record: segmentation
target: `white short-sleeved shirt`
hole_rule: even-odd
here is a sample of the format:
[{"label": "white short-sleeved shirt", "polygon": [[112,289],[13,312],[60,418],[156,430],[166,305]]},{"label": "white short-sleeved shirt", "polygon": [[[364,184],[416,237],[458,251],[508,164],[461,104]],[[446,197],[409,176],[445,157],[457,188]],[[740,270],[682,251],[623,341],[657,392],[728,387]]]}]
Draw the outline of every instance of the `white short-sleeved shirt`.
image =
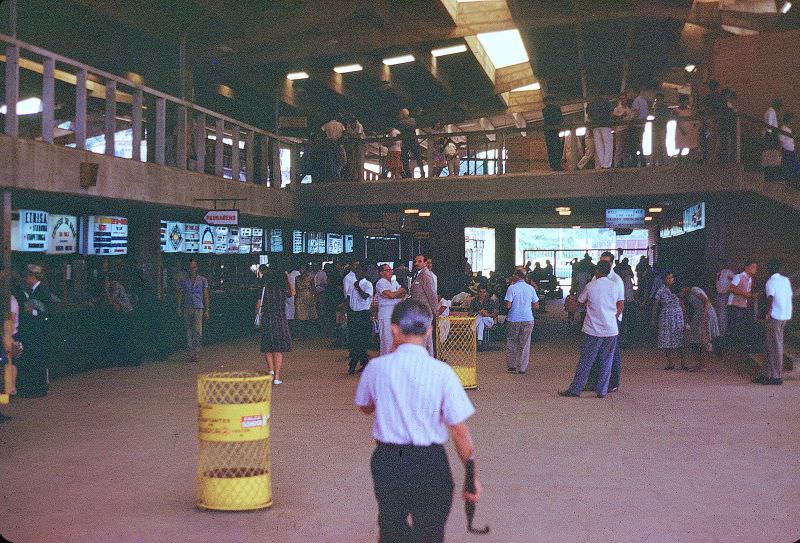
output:
[{"label": "white short-sleeved shirt", "polygon": [[448,439],[448,427],[464,422],[475,410],[456,374],[450,366],[430,356],[424,347],[410,344],[402,344],[392,353],[372,359],[363,372],[355,394],[355,404],[362,407],[374,404],[375,410],[372,431],[373,436],[378,442],[402,445],[427,446],[446,443]]},{"label": "white short-sleeved shirt", "polygon": [[389,280],[382,278],[376,282],[376,289],[378,305],[378,319],[390,319],[395,306],[404,300],[398,298],[394,299],[386,298],[381,294],[388,290],[388,291],[395,292],[401,288],[400,284],[395,279]]},{"label": "white short-sleeved shirt", "polygon": [[343,293],[345,297],[349,296],[350,290],[356,279],[355,273],[351,271],[344,277],[342,282],[343,288]]},{"label": "white short-sleeved shirt", "polygon": [[365,300],[355,289],[355,281],[349,292],[349,307],[354,311],[363,311],[371,309],[372,299],[374,292],[374,288],[370,281],[365,278],[358,282],[362,290],[369,295]]},{"label": "white short-sleeved shirt", "polygon": [[[752,278],[745,272],[741,272],[733,277],[731,281],[731,285],[736,285],[748,292],[752,291]],[[742,308],[748,308],[748,299],[742,296],[730,293],[728,297],[727,305],[731,305]]]},{"label": "white short-sleeved shirt", "polygon": [[293,290],[296,286],[296,279],[301,275],[299,271],[297,270],[293,270],[295,271],[291,271],[288,275],[288,282]]},{"label": "white short-sleeved shirt", "polygon": [[[612,281],[619,292],[618,294],[622,300],[625,300],[625,286],[624,282],[620,276],[612,270],[608,274],[608,279]],[[621,313],[617,320],[622,321],[622,315]],[[597,277],[596,276],[592,278],[592,281],[596,281]]]},{"label": "white short-sleeved shirt", "polygon": [[609,277],[601,277],[593,281],[589,282],[577,300],[581,303],[586,303],[586,314],[582,330],[586,334],[596,337],[610,337],[618,335],[618,323],[616,315],[618,301],[624,301],[624,294]]},{"label": "white short-sleeved shirt", "polygon": [[532,304],[538,302],[539,298],[534,288],[524,281],[520,280],[510,285],[506,292],[505,301],[512,304],[508,314],[507,322],[530,322],[534,320],[532,310]]},{"label": "white short-sleeved shirt", "polygon": [[767,282],[765,288],[765,292],[768,297],[773,297],[772,302],[770,316],[772,319],[786,321],[791,320],[792,316],[792,288],[788,277],[776,273],[771,276]]}]

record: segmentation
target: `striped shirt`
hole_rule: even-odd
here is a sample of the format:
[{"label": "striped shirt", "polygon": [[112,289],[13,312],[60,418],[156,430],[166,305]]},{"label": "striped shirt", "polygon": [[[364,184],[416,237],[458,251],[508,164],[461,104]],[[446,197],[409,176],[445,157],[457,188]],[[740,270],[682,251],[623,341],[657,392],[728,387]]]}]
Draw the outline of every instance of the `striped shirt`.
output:
[{"label": "striped shirt", "polygon": [[475,410],[457,376],[450,366],[429,356],[425,348],[411,344],[401,344],[393,353],[372,359],[363,372],[355,396],[355,404],[362,407],[374,404],[375,408],[372,432],[375,439],[380,442],[401,445],[427,446],[446,443],[448,439],[448,427],[461,423],[473,414]]}]

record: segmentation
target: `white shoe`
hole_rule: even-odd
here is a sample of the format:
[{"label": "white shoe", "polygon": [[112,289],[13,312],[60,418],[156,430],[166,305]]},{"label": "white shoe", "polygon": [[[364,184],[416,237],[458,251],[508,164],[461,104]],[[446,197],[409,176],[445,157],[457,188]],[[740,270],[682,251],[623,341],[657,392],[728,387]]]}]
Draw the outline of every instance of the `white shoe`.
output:
[{"label": "white shoe", "polygon": [[273,381],[273,385],[279,385],[283,383],[283,381],[279,379],[277,379]]}]

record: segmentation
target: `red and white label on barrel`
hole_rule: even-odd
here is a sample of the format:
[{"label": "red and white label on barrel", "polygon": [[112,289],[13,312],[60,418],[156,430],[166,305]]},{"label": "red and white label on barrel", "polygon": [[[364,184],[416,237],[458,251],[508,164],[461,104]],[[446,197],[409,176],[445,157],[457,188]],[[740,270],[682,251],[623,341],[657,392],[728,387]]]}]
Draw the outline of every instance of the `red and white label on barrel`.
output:
[{"label": "red and white label on barrel", "polygon": [[252,415],[250,416],[243,416],[241,419],[241,428],[245,429],[248,428],[264,427],[267,423],[267,415]]}]

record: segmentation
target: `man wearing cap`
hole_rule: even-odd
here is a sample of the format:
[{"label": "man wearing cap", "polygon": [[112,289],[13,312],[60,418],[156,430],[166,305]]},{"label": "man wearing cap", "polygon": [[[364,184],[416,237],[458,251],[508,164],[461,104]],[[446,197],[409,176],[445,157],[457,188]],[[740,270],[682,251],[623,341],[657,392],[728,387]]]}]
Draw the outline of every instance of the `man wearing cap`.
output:
[{"label": "man wearing cap", "polygon": [[26,268],[24,279],[23,304],[20,314],[19,325],[19,335],[24,348],[24,354],[18,367],[17,386],[18,395],[22,397],[38,397],[47,395],[48,383],[48,369],[46,347],[48,318],[52,297],[50,291],[41,281],[43,277],[43,270],[41,266],[34,264],[29,264]]},{"label": "man wearing cap", "polygon": [[[384,543],[418,542],[435,543],[444,541],[445,524],[452,505],[454,484],[444,447],[450,433],[461,462],[465,464],[474,456],[471,434],[465,422],[475,411],[457,376],[450,366],[431,357],[425,349],[426,339],[432,332],[432,316],[427,306],[407,299],[396,306],[391,316],[391,330],[396,348],[393,353],[373,359],[364,371],[355,394],[355,404],[367,415],[374,414],[372,433],[377,444],[371,459],[371,469],[378,506],[379,540]],[[476,478],[475,493],[464,492],[464,500],[477,502],[481,493],[481,486]]]}]

